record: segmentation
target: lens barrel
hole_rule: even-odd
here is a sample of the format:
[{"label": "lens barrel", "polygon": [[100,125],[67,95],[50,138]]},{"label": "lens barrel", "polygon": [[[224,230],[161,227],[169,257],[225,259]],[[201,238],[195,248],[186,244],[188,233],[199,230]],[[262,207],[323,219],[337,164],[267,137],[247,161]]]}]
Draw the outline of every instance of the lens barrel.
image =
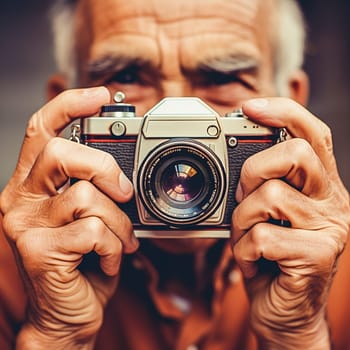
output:
[{"label": "lens barrel", "polygon": [[226,187],[226,179],[222,163],[215,153],[207,146],[195,140],[189,139],[175,139],[165,142],[154,148],[144,160],[139,170],[137,183],[139,196],[144,206],[153,217],[171,226],[186,226],[199,223],[205,220],[214,213],[222,202]]}]

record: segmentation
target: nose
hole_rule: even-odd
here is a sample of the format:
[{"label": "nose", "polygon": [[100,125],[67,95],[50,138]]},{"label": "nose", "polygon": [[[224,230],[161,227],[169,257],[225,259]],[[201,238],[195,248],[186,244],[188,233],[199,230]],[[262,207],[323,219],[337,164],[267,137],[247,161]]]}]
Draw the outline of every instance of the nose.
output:
[{"label": "nose", "polygon": [[162,97],[175,97],[188,96],[192,96],[192,91],[191,84],[187,81],[184,79],[166,79],[161,82]]}]

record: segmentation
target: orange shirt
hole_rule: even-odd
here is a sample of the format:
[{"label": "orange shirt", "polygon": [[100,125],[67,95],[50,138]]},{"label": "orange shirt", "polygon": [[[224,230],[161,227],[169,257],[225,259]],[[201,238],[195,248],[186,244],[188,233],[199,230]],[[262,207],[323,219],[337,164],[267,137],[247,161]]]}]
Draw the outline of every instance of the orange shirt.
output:
[{"label": "orange shirt", "polygon": [[[212,273],[207,272],[211,276],[206,284],[189,299],[182,297],[163,287],[158,272],[147,258],[141,253],[126,257],[121,278],[121,282],[116,295],[108,305],[105,316],[105,321],[97,342],[97,349],[133,349],[151,350],[172,349],[184,350],[207,349],[255,349],[255,339],[248,326],[248,303],[243,286],[240,272],[235,265],[230,249],[227,244],[219,260],[212,256],[207,259],[217,261],[216,267]],[[187,262],[180,261],[186,257],[180,255],[172,258],[185,265]],[[167,269],[166,254],[160,258],[164,261],[162,268]],[[105,343],[105,339],[111,339],[111,335],[113,338],[110,343]],[[155,249],[147,255],[157,253]]]},{"label": "orange shirt", "polygon": [[[125,257],[123,265],[120,284],[115,295],[106,307],[104,322],[97,339],[96,349],[111,350],[165,350],[169,349],[184,350],[231,350],[235,349],[256,350],[256,342],[253,334],[249,328],[248,312],[249,306],[240,272],[235,265],[230,249],[226,246],[218,257],[208,257],[208,261],[214,260],[216,267],[212,271],[208,270],[208,281],[190,298],[171,292],[171,289],[164,287],[157,271],[141,249],[138,253]],[[25,316],[25,293],[15,265],[14,259],[6,241],[1,233],[0,238],[0,350],[13,349],[16,335]],[[350,300],[348,296],[350,288],[350,273],[347,268],[350,264],[350,248],[342,256],[337,275],[333,285],[329,302],[329,318],[334,349],[339,350],[350,349],[350,333],[347,328],[350,323]]]}]

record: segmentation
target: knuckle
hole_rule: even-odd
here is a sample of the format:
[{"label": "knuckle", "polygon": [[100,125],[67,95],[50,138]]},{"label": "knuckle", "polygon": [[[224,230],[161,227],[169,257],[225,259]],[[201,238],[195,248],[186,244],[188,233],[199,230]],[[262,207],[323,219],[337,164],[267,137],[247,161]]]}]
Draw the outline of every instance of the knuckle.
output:
[{"label": "knuckle", "polygon": [[54,160],[58,160],[62,159],[62,150],[64,141],[63,139],[58,137],[55,137],[49,140],[44,148],[43,153],[45,157],[51,158]]},{"label": "knuckle", "polygon": [[322,128],[321,126],[322,132],[321,132],[323,139],[323,141],[328,152],[332,154],[333,152],[333,143],[332,134],[331,130],[329,126],[323,123],[322,124]]},{"label": "knuckle", "polygon": [[81,180],[74,183],[71,188],[71,192],[70,196],[72,200],[79,205],[83,207],[89,206],[90,205],[96,202],[96,198],[98,194],[98,192],[94,186],[88,181],[82,180]]},{"label": "knuckle", "polygon": [[19,236],[24,230],[24,228],[26,224],[26,220],[23,219],[23,215],[22,211],[18,210],[11,210],[6,213],[3,217],[3,220],[2,225],[5,235],[12,241],[16,241]]},{"label": "knuckle", "polygon": [[104,224],[101,219],[95,216],[90,216],[92,217],[88,217],[83,220],[84,222],[82,229],[89,234],[87,236],[94,240],[99,240],[104,233],[106,229],[105,225]]},{"label": "knuckle", "polygon": [[5,235],[13,241],[15,241],[17,236],[17,232],[15,223],[17,219],[16,215],[12,215],[14,214],[10,211],[5,215],[3,216],[3,220],[2,224]]},{"label": "knuckle", "polygon": [[43,119],[41,110],[38,111],[32,115],[27,124],[27,126],[25,136],[28,138],[34,137],[39,134],[38,133],[42,131],[42,119]]},{"label": "knuckle", "polygon": [[250,235],[250,239],[252,243],[256,250],[260,252],[261,256],[263,256],[264,248],[269,238],[269,232],[268,225],[258,224],[256,224],[251,230],[249,234]]},{"label": "knuckle", "polygon": [[311,146],[305,139],[299,138],[295,138],[285,142],[286,148],[286,153],[293,156],[293,159],[300,159],[304,158],[304,157],[314,153]]},{"label": "knuckle", "polygon": [[278,203],[283,197],[285,184],[280,180],[274,179],[273,179],[264,183],[261,187],[262,196],[270,203]]}]

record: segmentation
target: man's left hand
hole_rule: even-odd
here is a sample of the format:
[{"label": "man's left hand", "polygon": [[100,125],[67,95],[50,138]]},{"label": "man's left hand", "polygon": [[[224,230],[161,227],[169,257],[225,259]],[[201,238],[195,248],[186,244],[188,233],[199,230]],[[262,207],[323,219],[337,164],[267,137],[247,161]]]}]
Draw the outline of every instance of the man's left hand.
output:
[{"label": "man's left hand", "polygon": [[[287,129],[292,138],[276,145],[249,158],[243,165],[236,195],[239,204],[235,210],[232,218],[233,246],[234,255],[245,277],[247,291],[251,302],[251,324],[257,335],[262,348],[272,348],[294,349],[301,345],[308,349],[326,349],[329,345],[328,326],[326,320],[326,307],[329,290],[337,267],[337,261],[345,246],[349,232],[350,218],[349,195],[339,177],[333,152],[331,134],[328,127],[304,108],[292,100],[281,98],[248,100],[243,106],[244,113],[251,119],[263,125]],[[289,222],[290,228],[273,224],[281,220]]]}]

